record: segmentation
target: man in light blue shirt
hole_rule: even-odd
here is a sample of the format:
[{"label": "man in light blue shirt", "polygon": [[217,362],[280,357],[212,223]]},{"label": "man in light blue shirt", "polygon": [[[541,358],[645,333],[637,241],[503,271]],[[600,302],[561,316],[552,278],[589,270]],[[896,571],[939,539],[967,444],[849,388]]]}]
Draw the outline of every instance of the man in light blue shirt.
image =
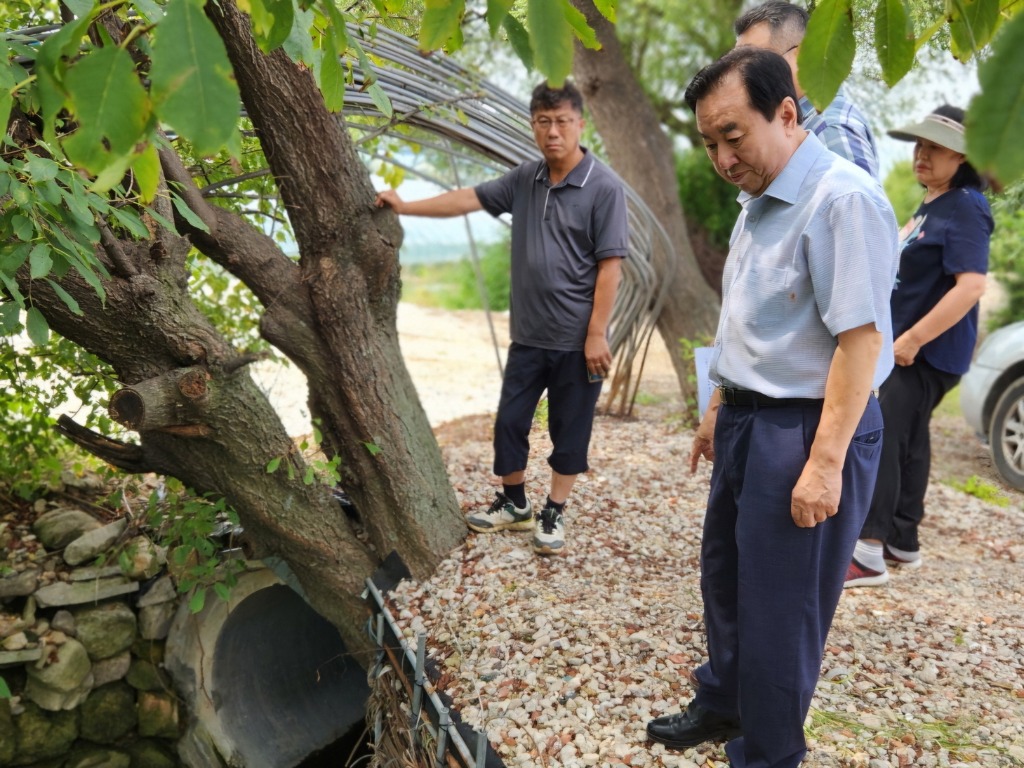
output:
[{"label": "man in light blue shirt", "polygon": [[717,385],[691,450],[691,471],[702,456],[714,463],[702,540],[701,581],[709,661],[694,671],[698,692],[683,712],[654,719],[647,726],[648,737],[676,749],[712,740],[727,740],[726,751],[733,768],[797,768],[807,751],[802,729],[816,685],[825,641],[843,585],[849,558],[868,510],[880,456],[881,413],[873,392],[894,365],[889,298],[896,272],[898,248],[895,217],[876,179],[836,155],[805,129],[786,61],[773,51],[741,45],[698,73],[685,92],[708,154],[720,176],[739,187],[742,211],[733,232],[723,278],[723,302],[711,365],[711,378]]},{"label": "man in light blue shirt", "polygon": [[877,148],[866,118],[841,88],[832,103],[819,113],[804,93],[799,83],[797,60],[809,16],[804,8],[782,0],[769,0],[747,11],[733,23],[738,45],[750,45],[771,50],[783,56],[790,68],[805,129],[815,134],[828,149],[858,165],[878,179],[879,172]]}]

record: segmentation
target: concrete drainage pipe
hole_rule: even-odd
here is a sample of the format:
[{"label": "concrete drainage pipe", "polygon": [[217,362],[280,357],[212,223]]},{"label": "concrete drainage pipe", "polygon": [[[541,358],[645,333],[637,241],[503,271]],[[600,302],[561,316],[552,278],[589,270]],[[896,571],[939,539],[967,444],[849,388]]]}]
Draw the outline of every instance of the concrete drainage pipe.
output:
[{"label": "concrete drainage pipe", "polygon": [[311,754],[338,740],[363,717],[369,691],[364,670],[348,656],[336,629],[316,612],[268,567],[242,573],[227,602],[210,597],[201,613],[192,614],[184,600],[179,607],[168,638],[166,664],[191,719],[179,744],[179,756],[191,768],[229,765],[250,768],[291,768]]}]

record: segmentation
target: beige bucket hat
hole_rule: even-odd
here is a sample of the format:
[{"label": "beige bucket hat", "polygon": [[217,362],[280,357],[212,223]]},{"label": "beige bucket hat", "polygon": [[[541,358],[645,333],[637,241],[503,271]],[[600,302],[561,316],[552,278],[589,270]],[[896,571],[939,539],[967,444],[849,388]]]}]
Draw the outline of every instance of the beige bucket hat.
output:
[{"label": "beige bucket hat", "polygon": [[932,112],[919,122],[910,124],[900,128],[888,131],[888,135],[896,139],[906,141],[915,141],[919,139],[926,139],[960,154],[965,153],[966,147],[964,126],[955,120]]}]

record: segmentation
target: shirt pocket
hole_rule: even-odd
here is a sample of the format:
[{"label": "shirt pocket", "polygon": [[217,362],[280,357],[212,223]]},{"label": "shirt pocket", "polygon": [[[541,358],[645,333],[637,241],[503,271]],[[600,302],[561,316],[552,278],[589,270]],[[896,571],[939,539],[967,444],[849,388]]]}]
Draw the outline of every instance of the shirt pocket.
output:
[{"label": "shirt pocket", "polygon": [[792,288],[792,273],[790,269],[755,265],[750,265],[743,273],[740,287],[743,293],[739,296],[741,309],[739,314],[743,323],[756,329],[770,328],[784,322],[792,316],[796,303],[796,295]]}]

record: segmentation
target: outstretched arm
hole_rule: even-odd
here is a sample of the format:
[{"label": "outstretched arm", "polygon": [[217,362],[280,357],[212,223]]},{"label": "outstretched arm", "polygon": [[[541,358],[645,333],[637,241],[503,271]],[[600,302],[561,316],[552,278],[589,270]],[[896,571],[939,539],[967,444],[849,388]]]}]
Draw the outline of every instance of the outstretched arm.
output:
[{"label": "outstretched arm", "polygon": [[389,206],[398,214],[428,217],[452,217],[482,210],[482,206],[474,189],[469,187],[449,191],[436,196],[415,201],[405,201],[393,190],[386,190],[377,194],[374,204],[378,207]]}]

